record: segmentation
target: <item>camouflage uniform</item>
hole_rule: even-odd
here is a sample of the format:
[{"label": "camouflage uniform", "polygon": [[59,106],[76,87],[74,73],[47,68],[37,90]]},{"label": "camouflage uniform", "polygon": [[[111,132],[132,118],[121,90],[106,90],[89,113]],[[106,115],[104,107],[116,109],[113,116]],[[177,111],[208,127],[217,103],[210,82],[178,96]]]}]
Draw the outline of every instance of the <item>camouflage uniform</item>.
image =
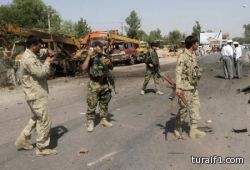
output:
[{"label": "camouflage uniform", "polygon": [[[190,107],[191,113],[189,114],[190,118],[190,125],[196,127],[197,127],[198,123],[200,119],[200,105],[198,89],[197,88],[198,82],[201,76],[200,68],[197,64],[196,58],[195,54],[191,54],[186,48],[185,50],[178,58],[176,69],[176,88],[183,90],[184,94],[185,99],[186,98],[187,102]],[[183,121],[184,121],[188,114],[188,112],[184,103],[179,99],[179,103],[180,107],[176,118],[176,129],[181,128],[181,125]]]},{"label": "camouflage uniform", "polygon": [[[159,58],[157,52],[152,50],[151,48],[145,60],[146,68],[145,76],[145,80],[143,84],[142,90],[145,90],[151,78],[152,77],[153,77],[155,85],[155,88],[157,92],[159,89],[159,71],[160,67],[159,62]],[[152,64],[153,66],[154,67],[150,67],[149,64]]]},{"label": "camouflage uniform", "polygon": [[28,49],[27,48],[23,55],[21,62],[21,84],[22,84],[26,100],[33,114],[32,118],[31,118],[19,137],[19,138],[23,137],[26,139],[30,138],[32,131],[35,127],[38,135],[36,142],[37,148],[42,149],[48,146],[50,141],[50,137],[51,121],[48,115],[48,90],[47,77],[50,71],[50,63],[45,61],[44,65],[33,52]]},{"label": "camouflage uniform", "polygon": [[95,111],[98,103],[99,101],[100,117],[103,118],[107,118],[108,112],[108,105],[110,101],[112,96],[111,94],[111,90],[109,86],[107,74],[108,69],[114,69],[112,68],[108,68],[108,66],[103,65],[104,56],[100,54],[97,54],[97,55],[91,58],[89,64],[89,69],[88,71],[90,79],[88,86],[87,105],[88,103],[87,112],[87,120],[94,120],[95,116]]}]

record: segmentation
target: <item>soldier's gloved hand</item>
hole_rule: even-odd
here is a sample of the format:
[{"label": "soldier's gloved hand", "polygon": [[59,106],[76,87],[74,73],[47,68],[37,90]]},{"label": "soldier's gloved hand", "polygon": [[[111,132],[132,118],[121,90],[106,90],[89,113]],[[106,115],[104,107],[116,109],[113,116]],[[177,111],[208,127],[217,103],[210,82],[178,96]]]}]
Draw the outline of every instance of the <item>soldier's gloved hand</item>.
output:
[{"label": "soldier's gloved hand", "polygon": [[150,63],[149,66],[150,67],[152,67],[150,68],[154,67],[154,65]]}]

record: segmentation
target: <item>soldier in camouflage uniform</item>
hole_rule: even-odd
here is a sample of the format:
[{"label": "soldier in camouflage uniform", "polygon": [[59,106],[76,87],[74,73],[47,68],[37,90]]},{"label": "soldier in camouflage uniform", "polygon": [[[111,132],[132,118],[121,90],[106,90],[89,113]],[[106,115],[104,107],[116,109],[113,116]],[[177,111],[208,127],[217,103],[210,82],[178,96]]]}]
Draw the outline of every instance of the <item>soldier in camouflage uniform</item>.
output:
[{"label": "soldier in camouflage uniform", "polygon": [[31,36],[27,38],[26,44],[27,48],[22,57],[21,62],[21,84],[22,84],[26,100],[33,114],[32,118],[30,120],[17,139],[15,143],[17,146],[27,150],[30,150],[34,147],[26,141],[31,138],[32,129],[36,128],[37,135],[36,144],[36,155],[39,156],[54,155],[58,151],[47,148],[50,142],[50,137],[51,121],[48,115],[48,89],[47,78],[50,71],[50,64],[53,60],[53,55],[52,51],[48,52],[48,55],[44,63],[40,61],[37,54],[41,47],[42,41],[39,37]]},{"label": "soldier in camouflage uniform", "polygon": [[182,124],[186,117],[189,114],[190,118],[190,130],[189,134],[190,138],[196,138],[203,137],[205,136],[205,132],[203,132],[197,129],[199,120],[200,120],[200,104],[198,91],[197,87],[199,79],[200,79],[201,75],[200,69],[197,63],[195,53],[198,47],[198,39],[193,36],[188,36],[185,40],[185,42],[186,48],[184,52],[180,54],[177,61],[176,72],[176,94],[178,95],[183,94],[186,99],[191,111],[188,113],[188,109],[187,111],[185,104],[179,99],[179,103],[180,107],[176,118],[176,121],[174,133],[177,138],[181,138],[182,136]]},{"label": "soldier in camouflage uniform", "polygon": [[106,127],[112,127],[113,125],[107,120],[108,112],[108,105],[110,101],[112,96],[111,94],[111,90],[109,84],[108,75],[110,75],[109,70],[113,70],[113,66],[110,59],[107,58],[103,52],[103,45],[101,42],[97,41],[96,42],[92,44],[93,48],[89,48],[88,55],[83,64],[82,67],[83,70],[88,72],[90,80],[88,84],[87,106],[87,128],[88,132],[92,132],[94,128],[95,111],[99,101],[99,107],[101,120],[100,124]]},{"label": "soldier in camouflage uniform", "polygon": [[156,91],[156,94],[162,95],[164,93],[159,90],[159,86],[160,70],[159,59],[158,55],[156,51],[157,47],[157,44],[155,43],[151,43],[151,49],[150,49],[148,54],[145,59],[146,69],[145,76],[145,80],[143,84],[142,90],[141,91],[141,95],[144,95],[145,93],[146,88],[151,78],[152,77],[153,77]]}]

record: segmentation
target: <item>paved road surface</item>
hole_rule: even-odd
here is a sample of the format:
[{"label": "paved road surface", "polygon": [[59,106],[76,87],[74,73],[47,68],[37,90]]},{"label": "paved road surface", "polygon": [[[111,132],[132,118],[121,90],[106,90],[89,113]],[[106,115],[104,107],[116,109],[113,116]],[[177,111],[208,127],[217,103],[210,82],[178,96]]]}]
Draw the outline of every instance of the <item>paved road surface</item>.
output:
[{"label": "paved road surface", "polygon": [[[87,133],[85,126],[86,96],[86,90],[87,78],[60,78],[50,81],[49,113],[53,121],[52,138],[51,146],[58,150],[58,155],[47,157],[36,157],[34,151],[18,151],[14,145],[15,139],[27,122],[31,114],[20,88],[13,90],[1,89],[0,114],[0,169],[7,170],[49,170],[86,170],[163,170],[177,170],[181,169],[190,170],[230,169],[246,170],[250,169],[250,155],[249,151],[250,145],[250,132],[237,134],[232,132],[232,128],[250,128],[250,111],[247,102],[250,96],[242,94],[236,94],[236,89],[249,85],[249,76],[250,71],[248,63],[244,65],[244,77],[240,79],[226,80],[222,78],[222,67],[217,54],[199,58],[199,60],[204,70],[202,79],[199,88],[200,92],[202,117],[200,125],[207,132],[207,136],[203,139],[191,140],[187,137],[188,125],[188,118],[184,126],[184,134],[187,140],[176,140],[173,135],[174,116],[177,110],[177,102],[169,102],[168,95],[172,90],[165,88],[165,83],[162,84],[163,91],[167,94],[160,96],[150,92],[143,96],[139,95],[143,81],[144,71],[144,65],[124,66],[115,68],[114,73],[117,78],[117,88],[119,94],[113,96],[109,111],[114,128],[108,129],[97,125],[93,133]],[[200,157],[209,157],[215,155],[222,156],[222,158],[239,156],[244,158],[244,165],[226,165],[220,164],[208,165],[191,163],[191,156]],[[174,76],[175,63],[169,63],[161,59],[163,73],[167,73]],[[89,153],[79,156],[79,150],[83,147],[89,149]],[[31,140],[35,142],[35,134]],[[205,122],[212,119],[212,123]],[[148,88],[153,88],[152,83]]]}]

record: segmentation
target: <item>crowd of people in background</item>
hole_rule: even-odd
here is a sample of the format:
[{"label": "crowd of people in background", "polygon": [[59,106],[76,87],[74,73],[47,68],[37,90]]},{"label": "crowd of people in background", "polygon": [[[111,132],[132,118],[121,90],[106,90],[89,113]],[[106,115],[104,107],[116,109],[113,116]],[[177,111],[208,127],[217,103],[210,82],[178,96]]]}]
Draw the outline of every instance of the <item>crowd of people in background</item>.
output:
[{"label": "crowd of people in background", "polygon": [[226,45],[223,46],[221,50],[221,57],[220,59],[223,63],[224,78],[226,79],[241,78],[242,76],[242,49],[240,43],[235,41],[233,42],[232,40],[228,40]]}]

